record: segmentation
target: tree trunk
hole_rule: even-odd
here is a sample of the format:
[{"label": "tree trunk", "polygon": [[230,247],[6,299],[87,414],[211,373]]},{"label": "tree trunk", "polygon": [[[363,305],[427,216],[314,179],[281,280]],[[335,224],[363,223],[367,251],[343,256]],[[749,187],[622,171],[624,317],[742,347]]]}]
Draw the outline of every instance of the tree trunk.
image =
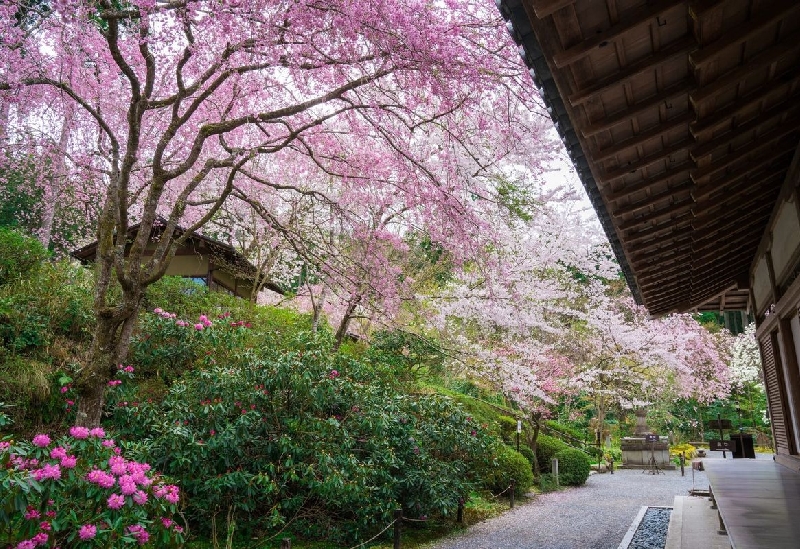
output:
[{"label": "tree trunk", "polygon": [[[118,365],[125,361],[136,320],[140,301],[140,297],[125,296],[115,315],[98,315],[93,341],[88,361],[77,376],[76,387],[78,394],[78,407],[75,423],[80,426],[91,427],[98,427],[102,417],[105,387],[116,373]],[[141,294],[138,290],[134,295]]]},{"label": "tree trunk", "polygon": [[537,456],[536,455],[538,443],[538,438],[540,431],[540,422],[541,416],[537,414],[531,414],[531,422],[534,428],[533,433],[529,440],[529,446],[533,452],[534,458],[533,469],[534,475],[538,478],[541,474]]},{"label": "tree trunk", "polygon": [[334,350],[338,349],[347,333],[347,330],[356,308],[361,299],[360,295],[356,294],[349,300],[346,311],[340,323],[335,336]]}]

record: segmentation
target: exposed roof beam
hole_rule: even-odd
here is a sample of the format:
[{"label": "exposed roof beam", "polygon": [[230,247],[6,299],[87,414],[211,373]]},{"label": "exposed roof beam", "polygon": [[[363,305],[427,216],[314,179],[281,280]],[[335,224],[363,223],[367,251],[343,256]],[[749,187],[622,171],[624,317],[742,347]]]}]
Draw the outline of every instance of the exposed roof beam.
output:
[{"label": "exposed roof beam", "polygon": [[687,36],[654,53],[650,56],[646,57],[623,68],[616,73],[609,75],[586,88],[570,95],[567,99],[572,106],[581,105],[607,90],[614,87],[620,86],[629,80],[647,71],[651,71],[657,67],[674,59],[687,56],[689,52],[695,45],[695,41],[691,36]]},{"label": "exposed roof beam", "polygon": [[681,184],[650,196],[643,200],[634,202],[610,212],[614,218],[620,218],[626,215],[635,214],[657,204],[669,199],[673,199],[673,203],[691,196],[690,192],[694,185],[692,182],[687,180]]},{"label": "exposed roof beam", "polygon": [[[697,162],[702,158],[709,155],[718,150],[729,147],[736,141],[762,127],[772,125],[771,129],[786,125],[790,128],[800,126],[800,120],[793,102],[788,101],[781,104],[772,106],[769,110],[723,134],[717,135],[712,139],[693,148],[690,152],[693,159]],[[785,116],[785,122],[779,120]],[[757,137],[752,141],[758,141]]]},{"label": "exposed roof beam", "polygon": [[[717,193],[726,192],[730,189],[739,188],[738,183],[745,180],[757,172],[760,172],[766,166],[789,154],[793,154],[797,147],[797,143],[790,141],[780,141],[770,153],[758,157],[748,164],[746,168],[741,171],[737,171],[732,177],[719,179],[702,185],[696,186],[691,195],[699,205],[708,201],[706,199]],[[778,170],[785,172],[786,166],[778,166]]]},{"label": "exposed roof beam", "polygon": [[607,148],[590,155],[595,162],[601,162],[625,151],[639,146],[650,140],[663,135],[668,134],[674,130],[682,127],[688,129],[689,123],[695,118],[692,113],[688,112],[674,118],[659,122],[651,128],[634,135]]},{"label": "exposed roof beam", "polygon": [[649,234],[640,236],[634,233],[626,242],[630,244],[631,251],[638,250],[642,247],[657,245],[661,245],[666,242],[675,238],[679,238],[692,232],[691,225],[687,225],[677,229],[674,223],[668,226],[660,228],[654,231],[648,231]]},{"label": "exposed roof beam", "polygon": [[683,3],[683,0],[661,0],[651,4],[645,4],[639,7],[625,12],[618,22],[604,31],[593,34],[590,38],[563,51],[553,54],[553,61],[556,67],[562,68],[579,60],[589,55],[597,48],[605,47],[621,38],[630,31],[644,25],[652,23],[654,19],[670,9]]},{"label": "exposed roof beam", "polygon": [[610,116],[605,116],[596,122],[582,128],[579,128],[584,137],[590,137],[604,131],[608,130],[621,123],[626,122],[663,104],[670,105],[684,99],[694,87],[693,79],[686,79],[677,83],[646,99],[628,106],[620,111]]},{"label": "exposed roof beam", "polygon": [[723,157],[713,162],[708,165],[693,171],[691,174],[692,179],[699,185],[703,184],[701,180],[709,178],[722,172],[734,164],[743,160],[749,160],[764,155],[768,155],[774,146],[774,142],[797,130],[800,123],[800,118],[794,117],[783,124],[758,137],[753,140],[759,144],[753,148],[743,147],[730,152]]},{"label": "exposed roof beam", "polygon": [[742,44],[763,30],[773,25],[782,19],[788,16],[798,8],[800,4],[794,0],[775,0],[766,4],[768,7],[760,11],[746,21],[736,27],[727,30],[721,39],[715,41],[706,47],[702,48],[691,53],[689,59],[692,65],[697,68],[701,68],[713,60],[726,49]]},{"label": "exposed roof beam", "polygon": [[[760,191],[747,195],[743,198],[741,198],[733,205],[723,201],[701,211],[695,212],[692,225],[695,230],[700,230],[705,228],[718,222],[719,218],[724,215],[730,215],[731,210],[737,211],[748,211],[762,206],[768,202],[774,202],[779,186],[771,184],[770,180],[766,180],[760,187]],[[774,187],[775,193],[768,192]]]},{"label": "exposed roof beam", "polygon": [[[741,225],[742,221],[739,217],[731,216],[726,221],[721,224],[700,230],[692,231],[692,238],[696,241],[702,241],[719,232],[723,231],[727,231],[734,227]],[[759,221],[752,220],[748,223],[763,223],[765,218],[761,218],[762,215],[766,216],[772,209],[774,205],[772,202],[763,204],[757,208],[748,210],[748,214]]]},{"label": "exposed roof beam", "polygon": [[689,148],[694,141],[687,137],[687,138],[665,147],[661,148],[654,153],[648,155],[636,161],[609,171],[599,174],[599,180],[605,183],[609,183],[626,175],[651,166],[670,157],[672,155]]},{"label": "exposed roof beam", "polygon": [[688,223],[692,220],[690,208],[682,214],[669,219],[665,220],[658,224],[643,229],[634,227],[630,228],[624,239],[626,243],[633,245],[662,235],[666,232],[679,230],[679,227],[685,228],[690,227]]},{"label": "exposed roof beam", "polygon": [[632,229],[643,224],[648,223],[657,219],[667,216],[673,217],[684,212],[690,211],[694,203],[690,196],[688,199],[682,202],[674,204],[669,208],[652,212],[647,215],[634,218],[618,225],[619,230],[624,231]]},{"label": "exposed roof beam", "polygon": [[715,111],[710,115],[702,119],[690,123],[690,131],[700,142],[704,142],[703,134],[709,132],[729,123],[735,117],[758,106],[763,102],[767,102],[772,97],[782,95],[786,96],[783,101],[796,101],[797,89],[800,82],[800,66],[768,81],[763,85],[727,106]]},{"label": "exposed roof beam", "polygon": [[610,203],[653,186],[659,186],[664,183],[668,183],[672,179],[679,177],[688,179],[690,169],[694,167],[694,163],[689,160],[687,160],[676,166],[672,167],[665,171],[632,184],[606,194],[606,200]]},{"label": "exposed roof beam", "polygon": [[[702,194],[692,193],[696,205],[694,211],[695,215],[699,215],[707,209],[711,209],[722,203],[739,206],[738,200],[743,196],[762,191],[765,182],[786,174],[786,166],[780,166],[769,170],[756,170],[750,171],[742,177],[738,176],[734,178],[721,181],[719,185],[706,185]],[[714,196],[718,190],[723,196]]]},{"label": "exposed roof beam", "polygon": [[800,31],[788,36],[776,45],[772,46],[757,54],[741,65],[733,68],[708,84],[697,89],[689,94],[689,99],[696,111],[700,108],[701,104],[751,76],[760,72],[770,65],[782,61],[786,56],[793,55],[800,47]]},{"label": "exposed roof beam", "polygon": [[537,18],[542,19],[569,5],[573,4],[576,0],[531,0],[532,5]]},{"label": "exposed roof beam", "polygon": [[686,234],[679,238],[677,237],[670,242],[663,242],[658,246],[651,246],[637,251],[637,253],[629,255],[629,261],[633,264],[640,264],[647,261],[655,256],[667,257],[664,252],[676,252],[687,245],[691,251],[692,240],[690,235]]}]

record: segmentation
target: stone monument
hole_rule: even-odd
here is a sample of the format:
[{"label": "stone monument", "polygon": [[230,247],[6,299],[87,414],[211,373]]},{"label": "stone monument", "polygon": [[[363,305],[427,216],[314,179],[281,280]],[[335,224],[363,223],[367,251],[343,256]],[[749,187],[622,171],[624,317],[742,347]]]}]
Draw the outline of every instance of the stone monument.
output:
[{"label": "stone monument", "polygon": [[622,458],[622,468],[647,469],[652,468],[654,464],[658,469],[667,470],[675,470],[675,465],[670,462],[668,437],[657,437],[656,441],[648,442],[646,436],[653,434],[646,422],[646,410],[641,408],[636,410],[636,423],[633,437],[624,437],[621,442]]}]

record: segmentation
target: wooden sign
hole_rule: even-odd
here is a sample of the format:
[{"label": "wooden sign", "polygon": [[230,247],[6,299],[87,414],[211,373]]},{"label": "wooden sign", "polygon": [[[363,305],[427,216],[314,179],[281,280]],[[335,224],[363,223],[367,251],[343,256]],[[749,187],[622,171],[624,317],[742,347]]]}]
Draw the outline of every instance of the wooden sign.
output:
[{"label": "wooden sign", "polygon": [[728,450],[726,451],[736,452],[736,441],[732,440],[710,440],[709,443],[711,451],[721,451]]}]

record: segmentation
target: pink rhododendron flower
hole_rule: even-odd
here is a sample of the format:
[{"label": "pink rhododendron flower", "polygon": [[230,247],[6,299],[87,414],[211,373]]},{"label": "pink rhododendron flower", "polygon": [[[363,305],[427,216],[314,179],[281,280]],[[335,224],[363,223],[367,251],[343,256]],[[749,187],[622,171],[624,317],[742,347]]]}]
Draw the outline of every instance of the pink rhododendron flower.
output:
[{"label": "pink rhododendron flower", "polygon": [[108,382],[108,386],[112,386],[110,387],[116,386],[121,384],[123,382],[120,380],[111,380],[109,381]]},{"label": "pink rhododendron flower", "polygon": [[70,428],[70,435],[77,439],[84,439],[88,438],[89,434],[89,430],[85,427],[79,426],[74,426]]},{"label": "pink rhododendron flower", "polygon": [[141,490],[137,490],[133,496],[133,501],[138,504],[140,505],[144,505],[147,501],[147,494]]},{"label": "pink rhododendron flower", "polygon": [[73,455],[68,455],[61,459],[60,464],[63,468],[67,469],[71,469],[75,467],[77,463],[77,457]]},{"label": "pink rhododendron flower", "polygon": [[339,377],[340,373],[336,370],[332,370],[329,374],[329,376],[327,376],[331,379],[335,379],[335,378]]},{"label": "pink rhododendron flower", "polygon": [[109,488],[113,486],[116,482],[114,476],[103,471],[98,469],[94,469],[87,474],[86,479],[90,482],[94,483],[104,488]]},{"label": "pink rhododendron flower", "polygon": [[60,388],[60,392],[63,394],[67,392],[68,392],[69,388],[68,386],[63,386]]},{"label": "pink rhododendron flower", "polygon": [[159,307],[157,307],[152,311],[156,314],[159,314],[165,311]]},{"label": "pink rhododendron flower", "polygon": [[52,528],[51,523],[47,521],[44,521],[40,522],[39,527],[40,529],[46,531],[50,531]]},{"label": "pink rhododendron flower", "polygon": [[119,477],[119,483],[122,495],[133,495],[138,489],[134,480],[130,475],[125,474]]},{"label": "pink rhododendron flower", "polygon": [[102,442],[102,446],[106,447],[107,448],[112,448],[115,446],[115,442],[114,439],[107,439]]},{"label": "pink rhododendron flower", "polygon": [[33,471],[33,475],[36,480],[39,481],[47,479],[51,479],[56,480],[61,478],[61,473],[60,466],[56,464],[45,464],[42,468],[37,470]]},{"label": "pink rhododendron flower", "polygon": [[119,476],[123,475],[127,473],[127,465],[126,460],[122,457],[118,455],[114,455],[109,458],[108,463],[112,474]]},{"label": "pink rhododendron flower", "polygon": [[107,501],[108,507],[112,509],[120,509],[125,503],[125,499],[123,495],[117,494],[112,494]]},{"label": "pink rhododendron flower", "polygon": [[92,539],[96,536],[96,526],[89,524],[85,524],[80,528],[79,532],[79,536],[81,540],[85,540]]},{"label": "pink rhododendron flower", "polygon": [[5,452],[10,446],[10,442],[4,441],[2,442],[0,442],[0,452]]},{"label": "pink rhododendron flower", "polygon": [[162,517],[161,520],[162,523],[165,528],[168,528],[174,524],[174,521],[171,519],[166,517]]},{"label": "pink rhododendron flower", "polygon": [[199,323],[198,323],[194,325],[195,330],[200,331],[202,331],[204,328],[203,324]]},{"label": "pink rhododendron flower", "polygon": [[41,532],[37,534],[30,540],[33,541],[37,546],[40,545],[45,545],[47,542],[49,537],[47,533]]},{"label": "pink rhododendron flower", "polygon": [[101,427],[97,427],[90,430],[89,434],[94,437],[101,438],[105,437],[105,432]]},{"label": "pink rhododendron flower", "polygon": [[125,373],[126,372],[129,373],[133,373],[134,371],[134,367],[130,365],[129,365],[124,368]]},{"label": "pink rhododendron flower", "polygon": [[38,434],[32,438],[32,442],[35,446],[40,447],[45,447],[49,445],[51,441],[50,437],[45,434]]},{"label": "pink rhododendron flower", "polygon": [[25,540],[16,545],[16,549],[35,549],[36,545],[35,541],[29,540]]},{"label": "pink rhododendron flower", "polygon": [[67,456],[67,450],[63,447],[59,446],[54,448],[50,451],[50,457],[54,459],[61,459]]},{"label": "pink rhododendron flower", "polygon": [[27,520],[32,520],[40,518],[40,514],[38,510],[34,509],[28,509],[24,517]]}]

